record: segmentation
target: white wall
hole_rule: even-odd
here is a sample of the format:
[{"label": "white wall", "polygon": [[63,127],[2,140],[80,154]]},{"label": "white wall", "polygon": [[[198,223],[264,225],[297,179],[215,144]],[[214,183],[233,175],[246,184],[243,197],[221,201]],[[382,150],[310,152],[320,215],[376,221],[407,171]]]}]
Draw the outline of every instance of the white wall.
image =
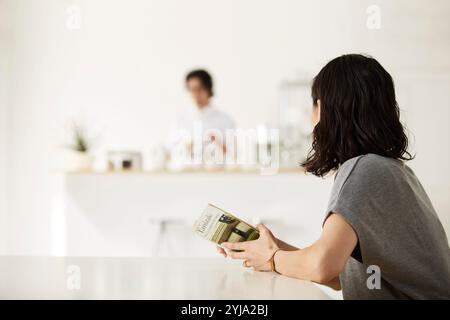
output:
[{"label": "white wall", "polygon": [[[428,189],[441,216],[449,229],[450,156],[448,120],[450,95],[450,30],[449,26],[450,4],[449,0],[435,0],[424,5],[422,0],[376,1],[381,9],[382,21],[381,30],[368,30],[366,26],[366,9],[373,1],[229,0],[154,0],[70,0],[2,0],[12,6],[6,13],[11,17],[13,32],[11,46],[8,116],[9,184],[9,221],[11,253],[47,254],[51,248],[52,176],[49,172],[57,148],[63,144],[70,116],[83,117],[96,128],[103,128],[98,150],[109,148],[145,149],[152,144],[162,142],[170,120],[189,103],[183,89],[183,74],[192,67],[203,66],[211,70],[216,78],[217,92],[216,104],[228,110],[236,119],[239,126],[248,127],[263,122],[277,122],[277,86],[282,79],[303,70],[312,75],[329,59],[346,52],[363,52],[372,54],[389,70],[397,81],[399,101],[409,128],[415,135],[414,149],[418,157],[411,164]],[[66,27],[67,5],[78,5],[81,9],[81,30],[71,30]],[[326,195],[318,195],[317,201],[326,201]]]},{"label": "white wall", "polygon": [[7,223],[8,225],[7,214],[8,210],[7,201],[7,136],[8,132],[7,127],[8,123],[7,118],[8,113],[7,104],[8,72],[10,41],[8,25],[7,9],[6,2],[0,0],[0,254],[7,254],[7,242],[8,238],[7,234],[8,230]]}]

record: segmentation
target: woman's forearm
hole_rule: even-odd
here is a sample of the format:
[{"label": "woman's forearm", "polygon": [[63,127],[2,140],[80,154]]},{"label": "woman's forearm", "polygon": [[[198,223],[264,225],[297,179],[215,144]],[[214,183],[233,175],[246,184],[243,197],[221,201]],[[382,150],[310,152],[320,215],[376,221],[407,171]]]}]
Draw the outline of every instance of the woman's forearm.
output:
[{"label": "woman's forearm", "polygon": [[314,245],[304,249],[292,251],[282,250],[278,251],[274,257],[274,262],[276,270],[279,273],[287,276],[311,281],[323,284],[327,284],[334,279],[339,276],[339,271],[334,269],[324,258],[324,256]]},{"label": "woman's forearm", "polygon": [[335,290],[339,290],[343,289],[341,287],[340,280],[340,276],[338,276],[333,279],[327,282],[322,284],[325,285]]},{"label": "woman's forearm", "polygon": [[300,249],[287,243],[279,239],[275,239],[276,242],[278,246],[281,250],[289,251],[293,251],[298,250]]},{"label": "woman's forearm", "polygon": [[[312,275],[316,272],[308,272],[310,273],[305,272],[303,279],[302,277],[302,273],[297,270],[291,270],[289,274],[289,269],[281,267],[282,271],[280,271],[279,264],[284,262],[280,262],[277,257],[275,263],[276,271],[284,275],[301,279],[313,281],[320,283],[329,287],[335,290],[341,290],[340,279],[339,275],[335,277],[328,281],[323,281],[326,279],[321,279],[316,275]],[[291,245],[290,245],[283,241],[277,239],[276,241],[280,249],[288,252],[293,254],[293,251],[299,251],[299,249]],[[288,258],[285,262],[289,263]],[[276,254],[282,254],[281,252]],[[321,280],[322,282],[317,281]],[[308,275],[310,276],[308,279]]]},{"label": "woman's forearm", "polygon": [[280,250],[274,256],[274,262],[276,271],[284,275],[291,277],[308,280],[327,285],[331,282],[335,287],[337,281],[332,281],[339,276],[357,244],[357,236],[352,227],[338,214],[332,214],[325,222],[321,236],[316,242],[307,248],[293,251]]}]

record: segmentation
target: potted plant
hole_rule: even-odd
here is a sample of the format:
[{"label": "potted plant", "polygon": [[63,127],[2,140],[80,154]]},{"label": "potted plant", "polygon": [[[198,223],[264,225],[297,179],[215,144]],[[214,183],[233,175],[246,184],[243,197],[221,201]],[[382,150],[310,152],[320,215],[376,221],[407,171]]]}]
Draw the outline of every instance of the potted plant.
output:
[{"label": "potted plant", "polygon": [[73,141],[71,145],[69,145],[69,157],[67,165],[67,169],[70,171],[87,171],[92,169],[93,160],[93,156],[89,152],[91,147],[86,134],[84,128],[74,122],[72,137]]}]

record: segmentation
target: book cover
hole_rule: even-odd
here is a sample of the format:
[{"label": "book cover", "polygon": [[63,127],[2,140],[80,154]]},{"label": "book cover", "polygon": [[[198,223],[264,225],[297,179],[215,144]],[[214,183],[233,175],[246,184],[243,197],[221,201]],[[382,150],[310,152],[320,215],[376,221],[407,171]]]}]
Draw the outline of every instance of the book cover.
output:
[{"label": "book cover", "polygon": [[211,241],[219,245],[223,242],[240,242],[254,240],[259,237],[259,233],[256,228],[231,214],[209,203],[200,217],[194,224],[193,228],[195,233],[206,239]]}]

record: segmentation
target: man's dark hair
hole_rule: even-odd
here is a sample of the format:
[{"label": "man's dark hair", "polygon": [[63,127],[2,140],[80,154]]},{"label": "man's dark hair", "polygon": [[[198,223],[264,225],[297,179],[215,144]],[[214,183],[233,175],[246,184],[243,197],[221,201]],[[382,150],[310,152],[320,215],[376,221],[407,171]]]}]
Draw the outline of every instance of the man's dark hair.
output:
[{"label": "man's dark hair", "polygon": [[313,80],[312,89],[312,98],[315,109],[320,99],[320,120],[314,128],[312,147],[306,160],[302,165],[306,171],[322,177],[332,170],[338,169],[341,164],[354,157],[370,153],[400,160],[410,160],[414,157],[407,151],[408,145],[408,139],[400,120],[400,112],[396,99],[393,79],[387,71],[373,58],[356,54],[339,56],[327,64]]},{"label": "man's dark hair", "polygon": [[204,88],[208,90],[210,98],[211,97],[213,96],[213,81],[211,76],[207,71],[202,69],[197,69],[199,70],[194,70],[190,72],[186,75],[186,80],[185,78],[186,83],[190,80],[194,78],[199,79],[202,84]]}]

